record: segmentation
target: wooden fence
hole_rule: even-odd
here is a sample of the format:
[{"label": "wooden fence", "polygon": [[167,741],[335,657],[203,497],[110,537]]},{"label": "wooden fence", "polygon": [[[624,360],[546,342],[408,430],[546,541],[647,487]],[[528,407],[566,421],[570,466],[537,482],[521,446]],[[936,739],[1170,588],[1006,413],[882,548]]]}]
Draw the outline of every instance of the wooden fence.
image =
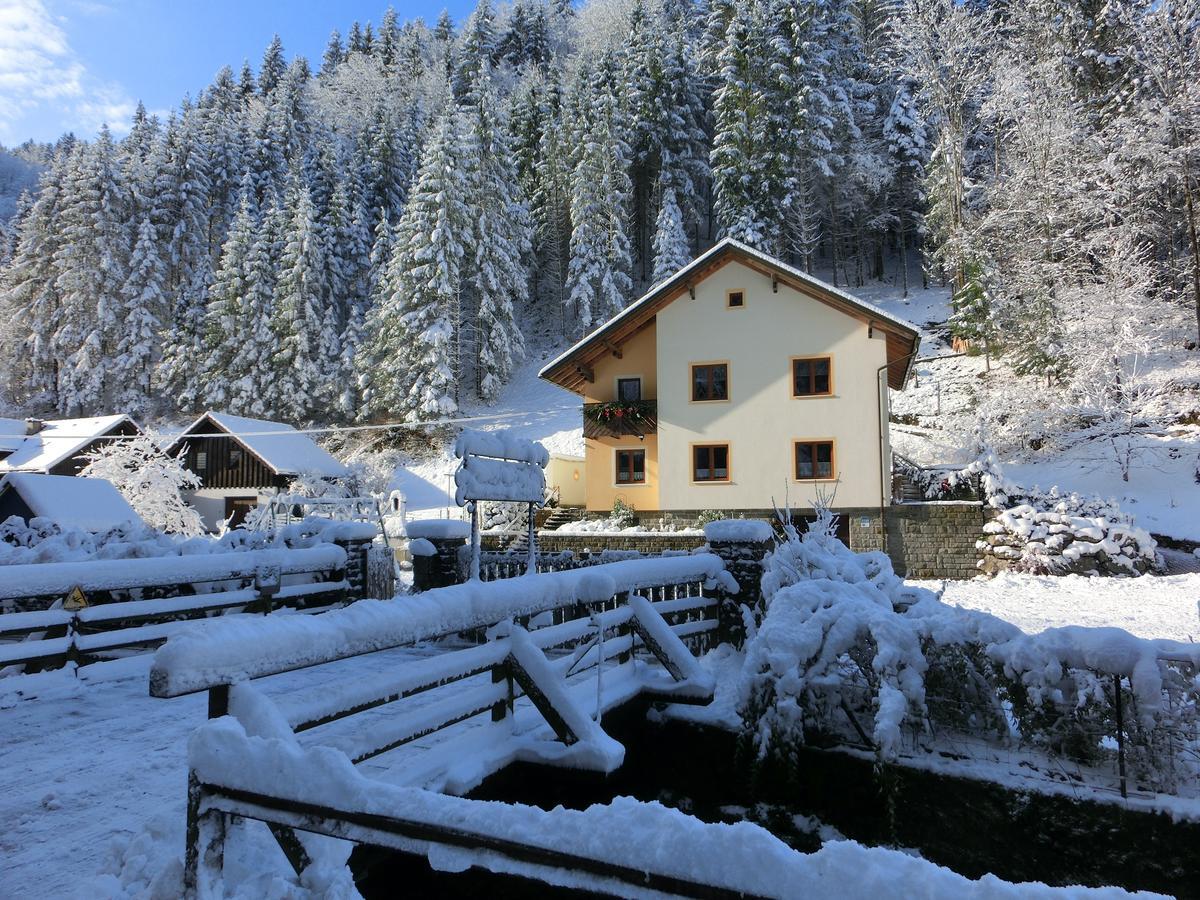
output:
[{"label": "wooden fence", "polygon": [[[472,720],[507,722],[507,727],[482,731],[467,728],[428,755],[430,766],[447,767],[463,747],[473,748],[472,770],[488,774],[515,758],[538,759],[540,751],[557,763],[610,771],[619,764],[624,750],[602,732],[598,714],[640,695],[669,702],[710,703],[714,686],[684,643],[710,637],[717,630],[720,593],[734,588],[716,556],[704,554],[675,560],[643,560],[596,567],[584,577],[568,571],[527,579],[529,596],[522,598],[515,582],[459,585],[430,591],[386,609],[336,612],[298,628],[280,620],[278,647],[265,631],[259,657],[227,662],[228,672],[204,663],[204,647],[191,647],[177,658],[161,653],[151,674],[151,695],[165,698],[207,689],[210,718],[245,713],[245,732],[278,739],[293,752],[300,752],[295,736],[386,705],[389,714],[366,717],[360,728],[337,728],[327,740],[305,741],[340,751],[355,764]],[[539,866],[597,872],[622,884],[656,888],[687,896],[735,896],[733,892],[663,874],[444,825],[421,817],[421,805],[382,816],[304,796],[301,778],[294,796],[263,789],[248,774],[205,768],[203,752],[189,779],[185,889],[193,897],[220,876],[227,816],[245,816],[266,822],[298,875],[311,862],[303,832],[333,835],[386,847],[475,847]],[[261,704],[274,704],[249,683],[229,684],[464,632],[480,633],[488,625],[487,642],[401,665],[384,677],[281,703],[272,715],[262,715]],[[432,781],[432,770],[398,776],[401,783],[420,785]],[[268,721],[288,723],[280,734],[261,732]],[[639,655],[661,664],[656,673],[634,659]],[[297,664],[297,649],[322,647]],[[466,610],[450,625],[444,610]],[[355,631],[370,616],[372,631]],[[431,700],[427,692],[454,685]],[[493,744],[478,747],[480,734]],[[512,611],[502,611],[511,596]]]},{"label": "wooden fence", "polygon": [[[0,601],[52,597],[60,598],[55,608],[0,614],[0,668],[19,664],[37,670],[69,664],[86,665],[116,652],[152,649],[192,620],[242,609],[264,614],[278,608],[322,609],[349,599],[352,586],[346,577],[347,553],[341,546],[326,544],[306,549],[253,551],[207,555],[16,566],[0,568]],[[78,588],[83,598],[149,592],[159,598],[105,602],[74,609],[62,609],[62,600]]]}]

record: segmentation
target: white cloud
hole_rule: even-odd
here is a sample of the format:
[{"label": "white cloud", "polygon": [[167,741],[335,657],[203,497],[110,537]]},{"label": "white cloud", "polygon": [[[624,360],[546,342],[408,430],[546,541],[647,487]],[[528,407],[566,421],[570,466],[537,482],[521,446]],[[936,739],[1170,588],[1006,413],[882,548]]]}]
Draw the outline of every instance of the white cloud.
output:
[{"label": "white cloud", "polygon": [[[92,136],[106,121],[117,134],[126,132],[135,104],[119,86],[100,82],[90,75],[71,47],[66,35],[42,0],[0,0],[0,142],[12,144],[25,140],[21,123],[41,110],[60,109],[63,130],[75,130],[83,136]],[[102,4],[88,4],[93,13],[103,10]]]}]

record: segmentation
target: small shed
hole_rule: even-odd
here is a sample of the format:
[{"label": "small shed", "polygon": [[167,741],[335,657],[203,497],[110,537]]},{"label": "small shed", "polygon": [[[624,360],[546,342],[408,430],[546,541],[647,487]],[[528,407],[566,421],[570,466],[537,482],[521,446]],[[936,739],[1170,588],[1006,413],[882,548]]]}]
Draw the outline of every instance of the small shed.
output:
[{"label": "small shed", "polygon": [[0,480],[0,523],[14,515],[27,522],[34,517],[49,519],[64,528],[76,528],[95,533],[104,532],[125,524],[142,525],[143,521],[111,482],[104,479],[30,473],[10,473]]},{"label": "small shed", "polygon": [[0,419],[0,475],[12,472],[23,472],[65,476],[75,476],[88,464],[87,456],[114,438],[140,434],[140,427],[126,414],[95,417],[53,420],[27,419]]},{"label": "small shed", "polygon": [[185,492],[184,498],[197,509],[206,527],[214,530],[222,520],[229,519],[232,527],[240,524],[249,512],[278,492],[286,492],[297,477],[303,475],[333,480],[349,476],[347,467],[318,445],[307,435],[284,423],[208,411],[186,428],[167,448],[168,455],[183,454],[184,465],[200,478],[203,487],[193,492]]}]

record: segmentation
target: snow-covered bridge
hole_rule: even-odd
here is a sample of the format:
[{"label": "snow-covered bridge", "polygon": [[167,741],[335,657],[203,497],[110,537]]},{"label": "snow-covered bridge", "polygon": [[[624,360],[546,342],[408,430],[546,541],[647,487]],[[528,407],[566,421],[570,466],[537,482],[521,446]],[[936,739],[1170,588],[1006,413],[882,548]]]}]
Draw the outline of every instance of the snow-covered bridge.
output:
[{"label": "snow-covered bridge", "polygon": [[[566,852],[555,841],[555,814],[515,807],[500,831],[483,824],[495,806],[455,797],[517,759],[610,773],[621,764],[625,750],[599,726],[602,714],[640,695],[672,702],[708,703],[715,687],[683,642],[704,639],[718,628],[719,592],[736,589],[718,556],[698,555],[638,560],[488,583],[473,582],[394,601],[368,601],[316,618],[289,617],[257,622],[218,622],[172,640],[160,650],[151,674],[151,693],[163,699],[208,690],[210,722],[197,730],[190,743],[186,889],[201,896],[220,878],[228,816],[264,820],[298,874],[329,853],[329,844],[311,837],[320,834],[412,852],[484,854],[534,877],[583,885],[630,883],[694,896],[762,892],[745,867],[702,875],[676,870],[669,862],[648,863],[633,845],[623,853],[585,844]],[[471,632],[486,635],[483,644],[454,647],[371,678],[335,682],[322,692],[270,700],[251,680],[348,660],[397,647]],[[419,753],[405,749],[426,738]]]}]

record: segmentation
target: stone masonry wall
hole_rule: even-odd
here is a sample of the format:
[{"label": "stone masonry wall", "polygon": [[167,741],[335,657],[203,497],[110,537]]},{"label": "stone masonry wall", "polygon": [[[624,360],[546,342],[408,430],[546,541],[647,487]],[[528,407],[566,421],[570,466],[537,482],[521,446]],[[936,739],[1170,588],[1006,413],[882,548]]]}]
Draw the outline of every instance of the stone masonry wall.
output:
[{"label": "stone masonry wall", "polygon": [[[979,574],[976,543],[983,535],[983,526],[992,519],[990,511],[980,502],[950,501],[896,504],[886,508],[888,532],[886,549],[898,574],[911,578],[967,579]],[[599,552],[605,550],[634,550],[656,555],[666,550],[691,550],[705,545],[703,534],[562,534],[552,531],[538,531],[538,549],[545,552]],[[838,509],[836,514],[848,523],[849,545],[855,551],[880,550],[879,508]],[[482,534],[483,549],[501,549],[500,538]],[[745,513],[748,518],[774,519],[773,514],[763,509],[760,515]],[[807,514],[809,510],[794,510],[798,514]]]},{"label": "stone masonry wall", "polygon": [[[981,502],[949,501],[939,502],[895,504],[887,508],[887,552],[897,573],[908,578],[933,578],[966,579],[979,575],[976,541],[983,535],[983,527],[991,518],[991,512]],[[842,514],[850,516],[851,548],[857,551],[880,549],[879,509],[855,510]]]}]

